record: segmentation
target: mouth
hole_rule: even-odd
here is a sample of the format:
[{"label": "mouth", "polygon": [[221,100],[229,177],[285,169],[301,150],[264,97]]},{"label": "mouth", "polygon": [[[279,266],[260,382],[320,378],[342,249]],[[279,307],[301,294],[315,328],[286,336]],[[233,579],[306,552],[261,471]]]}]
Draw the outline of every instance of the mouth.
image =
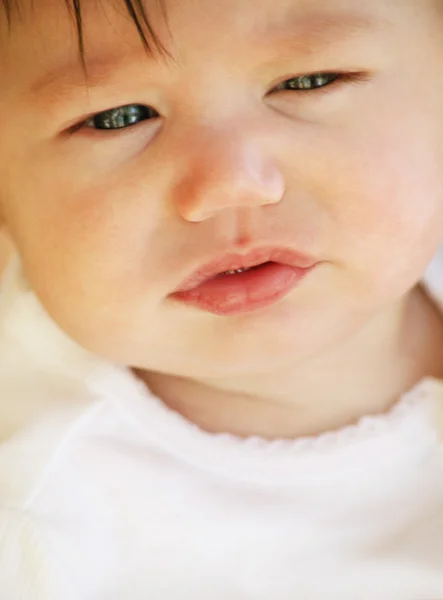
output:
[{"label": "mouth", "polygon": [[199,268],[188,277],[171,296],[173,299],[211,313],[222,316],[232,316],[255,311],[275,303],[287,295],[318,263],[314,258],[286,248],[274,248],[254,249],[246,254],[227,254]]}]

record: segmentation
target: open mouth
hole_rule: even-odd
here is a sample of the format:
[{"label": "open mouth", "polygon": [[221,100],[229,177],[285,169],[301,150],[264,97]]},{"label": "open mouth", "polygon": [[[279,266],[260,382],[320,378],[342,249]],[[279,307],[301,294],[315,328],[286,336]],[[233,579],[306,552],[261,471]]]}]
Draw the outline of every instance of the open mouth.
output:
[{"label": "open mouth", "polygon": [[200,267],[189,276],[169,298],[201,310],[222,316],[235,316],[255,311],[273,305],[283,298],[307,276],[319,263],[314,258],[288,248],[268,247],[251,249],[247,254],[228,253]]},{"label": "open mouth", "polygon": [[286,296],[314,267],[307,268],[297,267],[272,261],[268,261],[251,267],[244,267],[224,271],[207,278],[188,289],[177,292],[172,297],[180,302],[219,316],[234,316],[252,312],[273,305]]},{"label": "open mouth", "polygon": [[241,268],[233,270],[226,271],[215,276],[218,277],[223,277],[237,275],[255,270],[262,268],[267,265],[272,264],[270,261],[268,262],[262,263],[254,266],[245,268]]}]

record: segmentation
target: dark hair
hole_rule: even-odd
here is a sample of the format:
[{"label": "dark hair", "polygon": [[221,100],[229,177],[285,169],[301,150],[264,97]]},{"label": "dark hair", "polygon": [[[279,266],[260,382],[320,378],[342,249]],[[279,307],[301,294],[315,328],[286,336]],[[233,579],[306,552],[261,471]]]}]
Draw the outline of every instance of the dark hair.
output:
[{"label": "dark hair", "polygon": [[[164,53],[166,52],[162,45],[149,21],[148,16],[141,0],[123,0],[126,9],[136,28],[142,42],[146,50],[150,53],[154,50]],[[83,17],[82,13],[81,0],[65,0],[66,5],[73,18],[77,33],[78,45],[80,54],[83,64],[85,64],[85,48],[83,26]],[[19,0],[0,0],[6,13],[7,20],[9,27],[11,24],[11,17],[13,9],[20,11]]]}]

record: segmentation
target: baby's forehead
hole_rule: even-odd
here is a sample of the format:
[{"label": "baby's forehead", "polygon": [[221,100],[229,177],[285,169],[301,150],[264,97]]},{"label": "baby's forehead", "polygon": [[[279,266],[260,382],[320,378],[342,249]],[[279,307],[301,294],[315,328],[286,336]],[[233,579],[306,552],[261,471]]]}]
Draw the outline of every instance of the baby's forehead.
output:
[{"label": "baby's forehead", "polygon": [[382,17],[385,5],[395,4],[395,0],[373,0],[369,8],[359,0],[328,0],[327,5],[321,0],[225,0],[220,4],[210,0],[129,0],[108,0],[104,2],[97,0],[39,0],[38,9],[32,0],[0,0],[0,18],[7,23],[10,29],[20,26],[29,26],[47,33],[47,28],[54,28],[68,19],[75,25],[81,44],[85,43],[91,21],[120,18],[135,25],[135,29],[146,43],[149,39],[156,44],[158,32],[176,33],[181,27],[194,25],[201,30],[208,24],[213,30],[222,31],[224,27],[229,27],[231,36],[250,31],[257,33],[266,33],[267,28],[284,29],[294,26],[293,37],[304,30],[310,29],[309,34],[320,35],[324,29],[353,29],[357,31],[374,24]]},{"label": "baby's forehead", "polygon": [[[0,47],[5,60],[0,66],[0,76],[4,74],[10,62],[16,80],[20,78],[21,71],[50,71],[53,66],[62,65],[65,59],[84,67],[89,56],[99,55],[96,50],[118,44],[121,52],[122,42],[130,39],[151,52],[157,45],[160,51],[160,43],[155,33],[150,19],[141,0],[109,0],[102,3],[98,0],[39,0],[38,5],[32,0],[0,0]],[[110,40],[110,32],[113,28],[114,38]],[[122,32],[130,28],[130,34]]]},{"label": "baby's forehead", "polygon": [[[98,46],[105,47],[109,32],[109,24],[117,35],[109,44],[114,46],[123,40],[128,44],[141,43],[150,51],[175,54],[175,39],[183,48],[205,43],[207,51],[215,38],[219,38],[222,53],[231,54],[235,51],[234,40],[239,44],[276,47],[277,40],[290,41],[293,47],[303,48],[305,52],[315,52],[319,45],[333,44],[334,40],[378,29],[388,22],[382,8],[395,0],[373,0],[370,10],[359,0],[328,0],[327,5],[321,0],[224,0],[222,4],[209,0],[112,0],[104,2],[97,0],[39,0],[38,10],[33,0],[0,0],[0,37],[0,42],[5,39],[9,41],[21,33],[20,40],[26,47],[28,60],[34,49],[33,45],[53,46],[53,52],[60,53],[70,44],[77,43],[81,55],[91,55]],[[206,54],[199,49],[199,55],[204,61]],[[1,37],[2,30],[8,33]]]},{"label": "baby's forehead", "polygon": [[[225,0],[221,3],[211,0],[39,0],[38,9],[34,0],[0,0],[0,45],[7,42],[16,52],[2,52],[6,56],[15,56],[15,63],[9,68],[17,80],[22,69],[30,78],[32,71],[62,69],[65,63],[80,61],[79,65],[121,63],[120,57],[131,52],[138,62],[145,52],[184,64],[190,56],[194,65],[223,60],[228,61],[233,69],[253,60],[261,63],[282,58],[302,59],[334,53],[334,46],[350,41],[371,37],[375,39],[378,34],[388,32],[396,20],[401,20],[401,13],[416,7],[417,0],[373,0],[369,3],[359,0],[283,0]],[[423,7],[435,2],[443,7],[443,0],[423,0]],[[340,53],[349,56],[353,53],[352,47]],[[307,61],[300,60],[300,66],[304,70]]]}]

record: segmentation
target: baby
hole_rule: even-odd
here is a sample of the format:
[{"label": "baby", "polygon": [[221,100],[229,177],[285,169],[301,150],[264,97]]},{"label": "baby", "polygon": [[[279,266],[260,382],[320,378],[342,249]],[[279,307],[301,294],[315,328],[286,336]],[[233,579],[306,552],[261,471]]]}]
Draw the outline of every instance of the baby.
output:
[{"label": "baby", "polygon": [[3,276],[0,294],[0,600],[443,600],[443,258],[438,253],[443,240],[443,0],[74,0],[0,1],[0,222],[15,252]]}]

